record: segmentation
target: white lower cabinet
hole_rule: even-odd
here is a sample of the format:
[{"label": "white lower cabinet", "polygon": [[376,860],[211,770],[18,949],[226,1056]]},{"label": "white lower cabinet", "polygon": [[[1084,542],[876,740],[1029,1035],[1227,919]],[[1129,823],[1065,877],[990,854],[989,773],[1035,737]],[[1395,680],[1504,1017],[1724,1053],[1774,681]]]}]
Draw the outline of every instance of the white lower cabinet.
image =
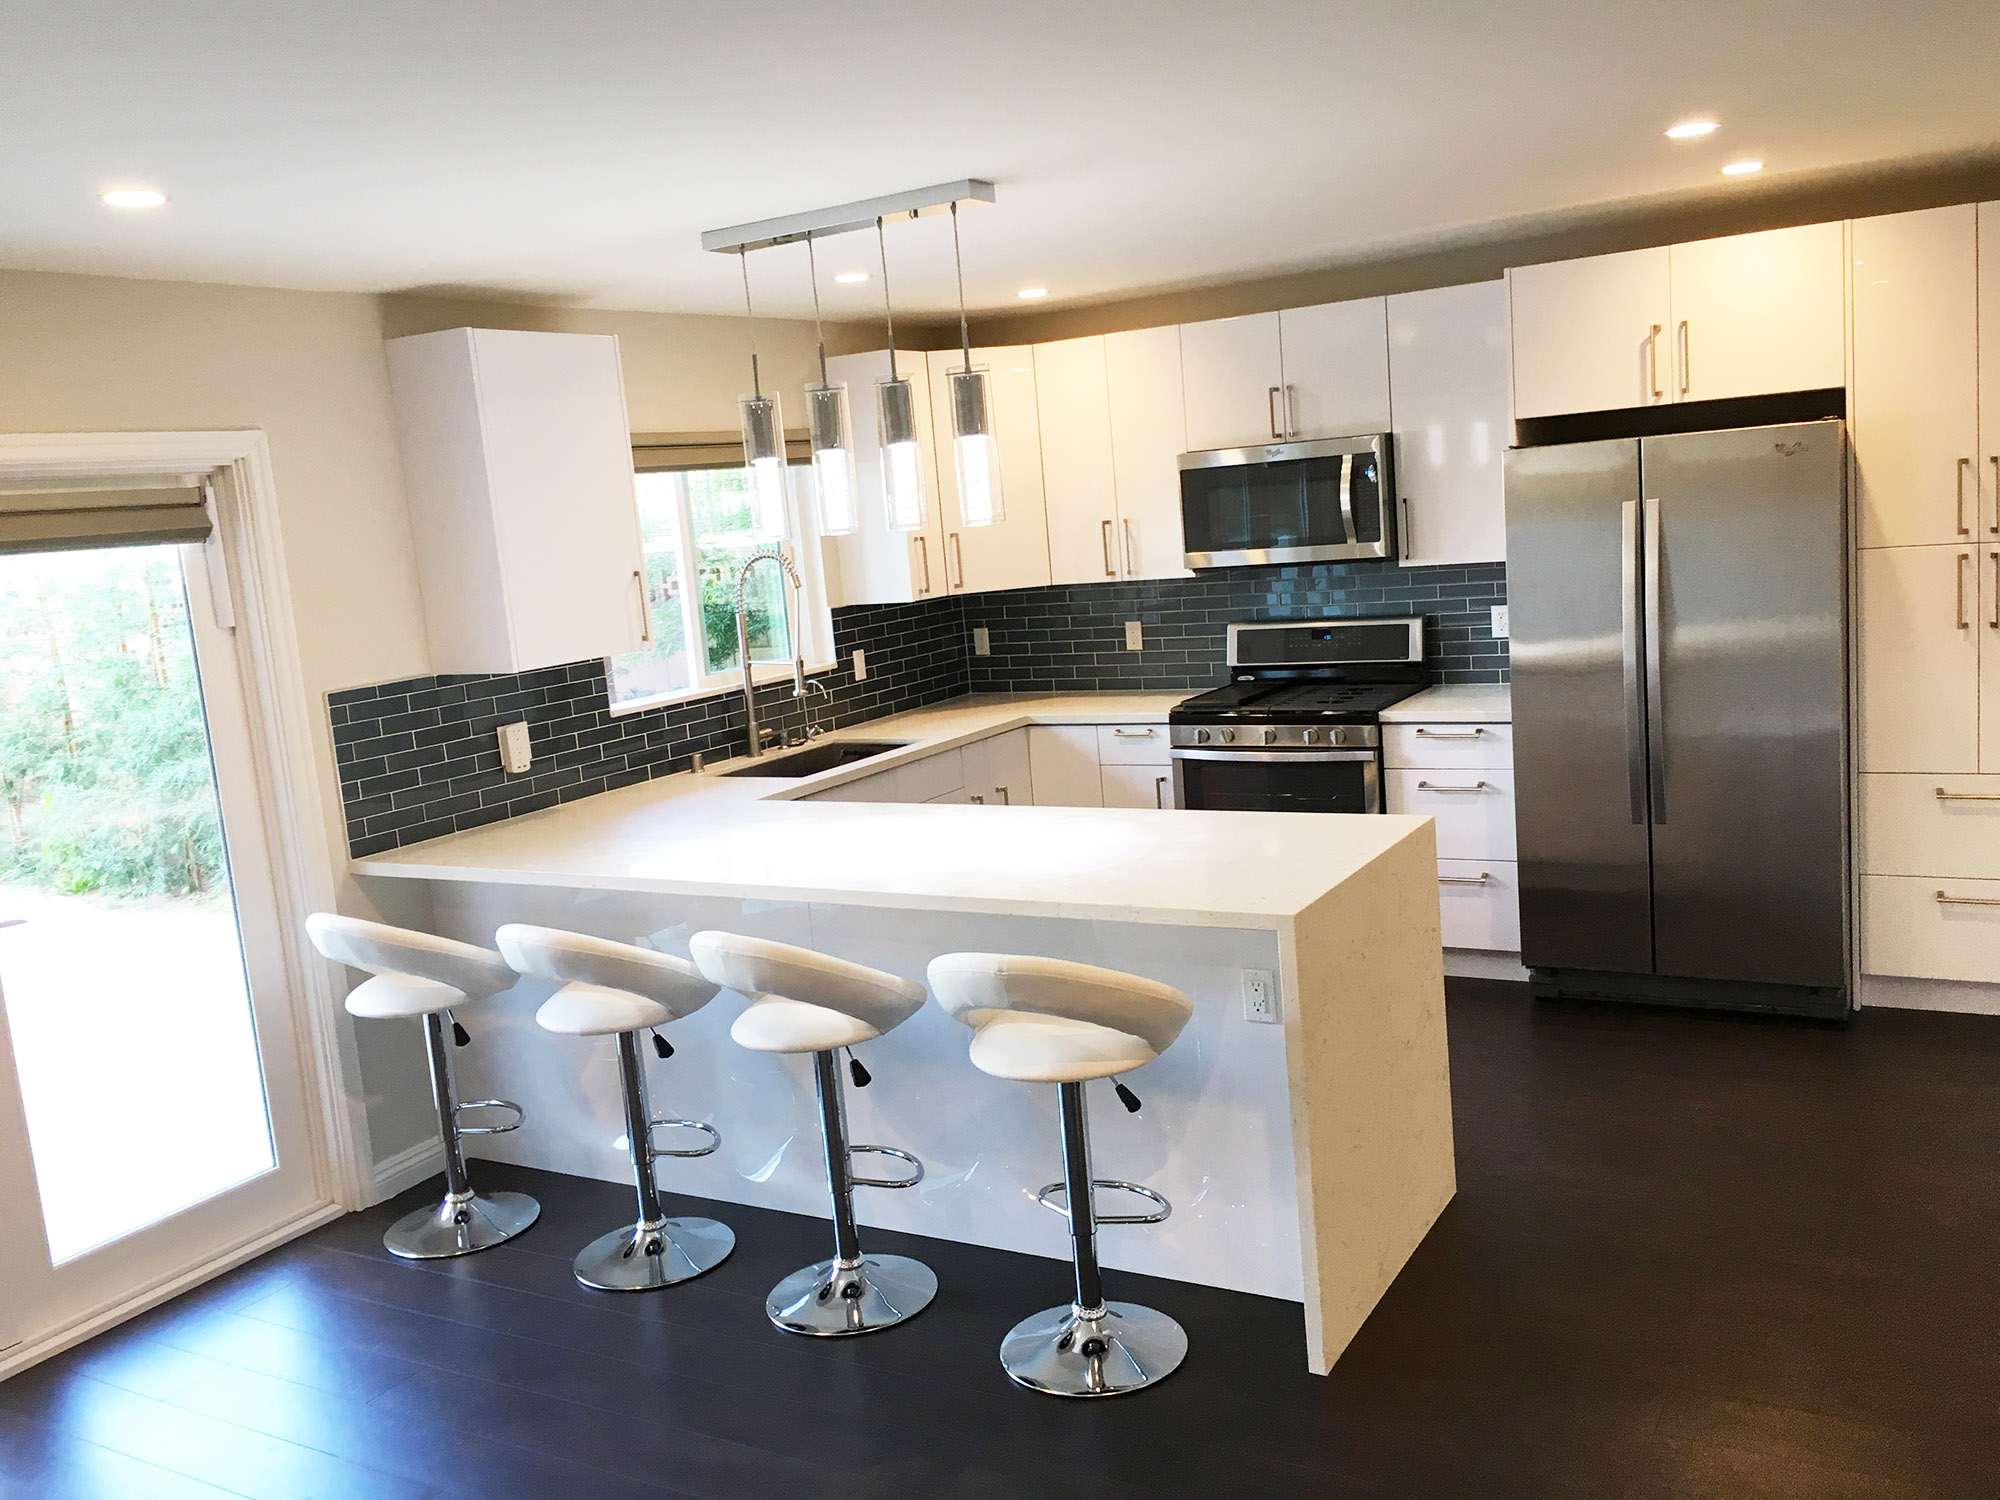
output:
[{"label": "white lower cabinet", "polygon": [[1980,568],[1981,552],[1970,544],[1863,549],[1859,554],[1860,760],[1864,772],[1968,772],[1980,771],[1981,647],[2000,662],[2000,632],[1990,622],[1999,617],[1984,608],[1982,581],[2000,573],[2000,560]]},{"label": "white lower cabinet", "polygon": [[968,801],[987,805],[1033,805],[1035,801],[1029,743],[1029,729],[1017,729],[966,745],[960,750]]},{"label": "white lower cabinet", "polygon": [[1861,835],[1863,970],[1871,974],[2000,984],[2000,775],[1867,774],[1861,778]]},{"label": "white lower cabinet", "polygon": [[1387,812],[1433,817],[1437,842],[1442,939],[1444,947],[1501,952],[1519,951],[1519,911],[1510,724],[1504,723],[1384,724],[1384,804]]},{"label": "white lower cabinet", "polygon": [[1440,912],[1443,947],[1508,952],[1520,950],[1517,864],[1510,860],[1456,860],[1439,859]]},{"label": "white lower cabinet", "polygon": [[1163,763],[1143,764],[1104,764],[1100,771],[1102,805],[1106,807],[1152,809],[1170,809],[1175,805],[1171,765]]},{"label": "white lower cabinet", "polygon": [[1875,974],[1990,984],[2000,983],[2000,881],[1921,876],[1865,875],[1862,883],[1864,970]]},{"label": "white lower cabinet", "polygon": [[1031,778],[1038,806],[1102,806],[1103,802],[1097,748],[1098,727],[1089,725],[1035,726],[1027,728]]},{"label": "white lower cabinet", "polygon": [[1439,858],[1515,860],[1516,850],[1511,769],[1480,768],[1468,770],[1389,769],[1385,773],[1385,803],[1386,811],[1434,818]]},{"label": "white lower cabinet", "polygon": [[1167,764],[1169,760],[1169,734],[1166,725],[1120,724],[1096,726],[1096,756],[1101,765],[1134,765]]}]

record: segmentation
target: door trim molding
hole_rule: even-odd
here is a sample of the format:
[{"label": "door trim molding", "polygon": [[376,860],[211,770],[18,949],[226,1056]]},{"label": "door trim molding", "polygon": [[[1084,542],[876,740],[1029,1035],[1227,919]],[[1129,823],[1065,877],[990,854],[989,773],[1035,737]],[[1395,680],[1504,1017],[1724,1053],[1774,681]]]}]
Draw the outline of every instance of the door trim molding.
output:
[{"label": "door trim molding", "polygon": [[303,1046],[301,1083],[308,1097],[317,1197],[348,1209],[370,1204],[375,1173],[361,1090],[351,1036],[339,1023],[341,994],[334,967],[305,945],[304,916],[335,905],[334,863],[327,825],[326,783],[320,772],[313,703],[305,685],[268,442],[262,429],[206,431],[38,434],[0,434],[0,477],[86,479],[110,474],[171,473],[212,480],[216,526],[230,579],[240,669],[251,711],[259,797],[273,854],[289,1005]]}]

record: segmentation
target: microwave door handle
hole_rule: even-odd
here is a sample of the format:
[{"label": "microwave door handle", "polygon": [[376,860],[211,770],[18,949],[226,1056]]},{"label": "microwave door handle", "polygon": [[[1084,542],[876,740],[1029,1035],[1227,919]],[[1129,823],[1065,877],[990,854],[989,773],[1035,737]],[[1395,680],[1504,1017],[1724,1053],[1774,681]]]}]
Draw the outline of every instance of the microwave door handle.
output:
[{"label": "microwave door handle", "polygon": [[1357,541],[1352,493],[1353,469],[1355,454],[1341,454],[1340,478],[1338,491],[1339,505],[1343,529],[1343,542],[1351,544]]},{"label": "microwave door handle", "polygon": [[1641,663],[1640,611],[1639,502],[1627,499],[1621,505],[1621,651],[1630,820],[1634,826],[1645,823],[1647,811],[1645,746],[1646,734]]}]

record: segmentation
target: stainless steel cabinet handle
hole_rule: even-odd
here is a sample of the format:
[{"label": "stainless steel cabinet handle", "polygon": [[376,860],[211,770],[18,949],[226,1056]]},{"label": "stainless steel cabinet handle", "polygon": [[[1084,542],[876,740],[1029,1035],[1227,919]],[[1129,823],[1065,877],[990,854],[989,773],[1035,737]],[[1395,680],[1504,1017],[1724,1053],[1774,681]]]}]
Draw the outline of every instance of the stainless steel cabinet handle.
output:
[{"label": "stainless steel cabinet handle", "polygon": [[1102,521],[1102,547],[1105,576],[1109,578],[1115,578],[1117,573],[1113,555],[1112,532],[1113,522],[1108,518]]},{"label": "stainless steel cabinet handle", "polygon": [[1956,507],[1956,520],[1957,534],[1961,536],[1971,536],[1971,529],[1966,525],[1965,504],[1965,480],[1972,467],[1973,459],[1961,457],[1957,462]]},{"label": "stainless steel cabinet handle", "polygon": [[1965,587],[1967,566],[1972,560],[1972,553],[1963,552],[1958,555],[1956,573],[1956,624],[1959,629],[1966,630],[1971,629],[1971,623],[1966,614],[1965,601]]},{"label": "stainless steel cabinet handle", "polygon": [[1946,803],[1955,801],[1976,802],[1991,802],[2000,803],[2000,793],[1985,794],[1977,793],[1954,792],[1942,787],[1936,787],[1935,796],[1938,801]]},{"label": "stainless steel cabinet handle", "polygon": [[969,794],[969,802],[973,804],[984,805],[985,799],[983,795],[977,794]]},{"label": "stainless steel cabinet handle", "polygon": [[1647,340],[1648,356],[1648,373],[1650,393],[1654,399],[1664,398],[1665,393],[1660,387],[1658,376],[1657,346],[1659,337],[1663,330],[1662,325],[1652,324]]},{"label": "stainless steel cabinet handle", "polygon": [[1124,519],[1121,523],[1123,532],[1126,576],[1131,577],[1136,573],[1135,548],[1131,519]]},{"label": "stainless steel cabinet handle", "polygon": [[1460,876],[1438,875],[1439,885],[1466,886],[1484,886],[1491,883],[1492,878],[1489,872],[1483,872],[1477,876]]},{"label": "stainless steel cabinet handle", "polygon": [[1990,555],[1994,565],[1994,613],[1989,622],[1990,627],[2000,631],[2000,551],[1995,551]]},{"label": "stainless steel cabinet handle", "polygon": [[995,792],[999,797],[1002,805],[1011,806],[1011,800],[1010,789],[1004,785],[995,787]]},{"label": "stainless steel cabinet handle", "polygon": [[1113,738],[1153,738],[1157,731],[1153,728],[1130,729],[1119,727],[1113,727]]},{"label": "stainless steel cabinet handle", "polygon": [[920,595],[928,595],[932,590],[931,572],[928,557],[927,538],[920,535],[914,538],[922,562],[923,576],[923,585],[918,591]]},{"label": "stainless steel cabinet handle", "polygon": [[638,589],[642,645],[651,646],[654,642],[650,616],[650,605],[643,570],[635,570],[633,576]]},{"label": "stainless steel cabinet handle", "polygon": [[1417,784],[1419,790],[1441,793],[1480,793],[1489,789],[1489,784],[1482,780],[1470,786],[1462,785],[1436,784],[1420,780]]},{"label": "stainless steel cabinet handle", "polygon": [[1939,905],[1956,905],[1990,907],[2000,907],[2000,898],[1982,898],[1950,895],[1946,891],[1938,890],[1935,894],[1935,899]]},{"label": "stainless steel cabinet handle", "polygon": [[1274,385],[1268,388],[1267,403],[1272,438],[1277,441],[1283,441],[1284,433],[1281,427],[1281,419],[1278,412],[1278,402],[1282,387]]},{"label": "stainless steel cabinet handle", "polygon": [[1287,437],[1296,436],[1299,430],[1296,412],[1296,386],[1286,385],[1283,389],[1283,412]]},{"label": "stainless steel cabinet handle", "polygon": [[[961,589],[965,588],[965,572],[963,563],[961,538],[960,533],[953,531],[949,537],[953,554],[957,564],[957,582],[955,586]],[[950,586],[949,570],[947,568],[948,578],[948,586]]]},{"label": "stainless steel cabinet handle", "polygon": [[1165,810],[1165,787],[1170,778],[1166,776],[1159,776],[1155,778],[1156,798],[1156,809]]},{"label": "stainless steel cabinet handle", "polygon": [[1667,822],[1666,749],[1662,661],[1664,649],[1663,530],[1661,501],[1649,497],[1643,502],[1645,530],[1643,545],[1646,684],[1646,734],[1653,823],[1663,825]]},{"label": "stainless steel cabinet handle", "polygon": [[2000,536],[2000,454],[1989,457],[1989,463],[1993,466],[1994,476],[1995,506],[1993,522],[1989,529],[1992,535]]},{"label": "stainless steel cabinet handle", "polygon": [[1414,730],[1414,736],[1443,740],[1475,740],[1480,738],[1486,733],[1484,729],[1476,727],[1466,731],[1442,731],[1421,727]]},{"label": "stainless steel cabinet handle", "polygon": [[1646,815],[1645,718],[1640,656],[1640,582],[1638,501],[1621,502],[1621,643],[1630,820],[1635,825],[1643,823]]},{"label": "stainless steel cabinet handle", "polygon": [[1679,392],[1684,396],[1690,392],[1689,343],[1689,321],[1681,320],[1678,327],[1679,359]]}]

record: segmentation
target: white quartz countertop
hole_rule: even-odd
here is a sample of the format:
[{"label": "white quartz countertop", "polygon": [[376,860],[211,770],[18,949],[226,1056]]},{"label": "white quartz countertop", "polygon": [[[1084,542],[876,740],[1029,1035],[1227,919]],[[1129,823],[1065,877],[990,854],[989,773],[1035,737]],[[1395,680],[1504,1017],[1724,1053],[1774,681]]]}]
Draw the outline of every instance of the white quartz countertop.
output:
[{"label": "white quartz countertop", "polygon": [[1039,724],[1159,723],[1185,694],[976,696],[855,726],[822,739],[908,740],[904,748],[810,778],[727,777],[747,760],[660,779],[352,862],[358,876],[726,896],[1089,919],[1278,928],[1389,848],[1421,831],[1428,818],[1396,816],[891,803],[796,800],[809,794],[1015,728]]},{"label": "white quartz countertop", "polygon": [[1467,684],[1463,685],[1439,685],[1428,688],[1382,711],[1379,718],[1386,723],[1417,722],[1453,723],[1511,723],[1510,687],[1506,684]]}]

